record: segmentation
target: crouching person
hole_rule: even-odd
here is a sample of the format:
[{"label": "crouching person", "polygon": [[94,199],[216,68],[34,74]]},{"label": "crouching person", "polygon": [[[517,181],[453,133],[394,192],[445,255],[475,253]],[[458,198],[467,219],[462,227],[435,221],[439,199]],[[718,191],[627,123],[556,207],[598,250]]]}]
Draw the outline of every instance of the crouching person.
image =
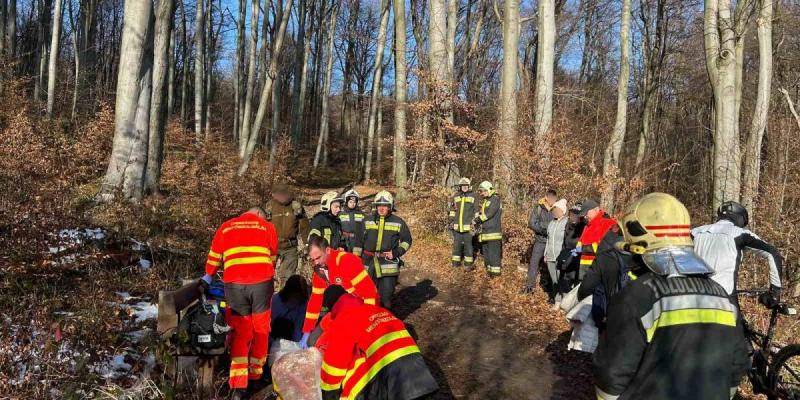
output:
[{"label": "crouching person", "polygon": [[403,323],[387,310],[378,306],[365,304],[358,298],[347,293],[341,286],[333,285],[325,289],[323,306],[330,310],[324,332],[315,345],[323,354],[321,381],[323,399],[374,400],[406,400],[419,399],[438,391],[438,385],[428,369],[418,347]]}]

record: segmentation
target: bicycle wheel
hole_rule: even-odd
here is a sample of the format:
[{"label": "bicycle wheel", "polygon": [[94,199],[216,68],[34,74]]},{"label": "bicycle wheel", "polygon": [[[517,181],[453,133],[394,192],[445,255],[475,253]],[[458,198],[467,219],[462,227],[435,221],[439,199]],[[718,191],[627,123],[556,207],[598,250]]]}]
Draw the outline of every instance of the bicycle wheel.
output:
[{"label": "bicycle wheel", "polygon": [[772,394],[768,396],[770,400],[800,400],[800,345],[791,345],[783,348],[774,356],[770,374],[770,386]]}]

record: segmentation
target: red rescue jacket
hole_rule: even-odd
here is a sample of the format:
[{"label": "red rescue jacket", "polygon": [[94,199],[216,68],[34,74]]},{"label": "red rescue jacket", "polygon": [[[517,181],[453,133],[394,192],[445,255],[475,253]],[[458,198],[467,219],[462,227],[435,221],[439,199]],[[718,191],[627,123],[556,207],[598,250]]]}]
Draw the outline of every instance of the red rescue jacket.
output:
[{"label": "red rescue jacket", "polygon": [[206,274],[214,275],[221,266],[223,270],[223,279],[224,283],[249,284],[259,283],[272,279],[274,274],[274,264],[277,253],[278,240],[275,228],[272,224],[251,213],[245,213],[222,224],[215,233],[207,259],[206,266]]},{"label": "red rescue jacket", "polygon": [[326,288],[331,285],[340,285],[349,293],[361,298],[365,304],[377,304],[379,297],[376,286],[369,277],[359,257],[343,251],[333,250],[329,248],[327,262],[328,274],[327,278],[323,278],[318,272],[313,272],[312,285],[312,292],[307,308],[305,321],[303,327],[303,333],[309,333],[314,329],[322,307],[323,295]]},{"label": "red rescue jacket", "polygon": [[[581,252],[580,257],[580,267],[587,268],[593,264],[596,254],[598,245],[609,230],[617,227],[617,221],[604,215],[598,217],[593,220],[588,222],[581,236],[576,248]],[[601,209],[600,213],[605,213]]]}]

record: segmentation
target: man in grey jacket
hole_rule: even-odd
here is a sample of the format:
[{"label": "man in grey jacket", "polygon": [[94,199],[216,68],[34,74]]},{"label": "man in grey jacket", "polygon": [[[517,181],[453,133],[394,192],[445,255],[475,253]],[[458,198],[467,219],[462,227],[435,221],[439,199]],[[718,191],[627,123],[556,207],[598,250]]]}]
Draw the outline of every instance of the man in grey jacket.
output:
[{"label": "man in grey jacket", "polygon": [[[554,190],[550,189],[545,194],[535,205],[529,217],[528,227],[534,232],[534,242],[527,272],[527,279],[525,287],[523,289],[523,293],[530,294],[533,290],[537,276],[542,268],[543,261],[547,240],[547,228],[550,222],[554,219],[551,210],[553,205],[557,200],[557,194]],[[542,285],[545,290],[553,283],[548,284],[549,278],[549,274],[542,274]]]}]

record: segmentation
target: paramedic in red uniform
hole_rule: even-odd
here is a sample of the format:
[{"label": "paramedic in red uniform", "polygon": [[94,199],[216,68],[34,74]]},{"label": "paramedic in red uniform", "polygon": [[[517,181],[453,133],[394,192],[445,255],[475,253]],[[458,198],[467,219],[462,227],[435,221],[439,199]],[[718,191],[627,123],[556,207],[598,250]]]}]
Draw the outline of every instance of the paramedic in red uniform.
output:
[{"label": "paramedic in red uniform", "polygon": [[348,292],[363,300],[364,304],[376,305],[379,298],[376,286],[369,276],[362,263],[361,258],[351,253],[331,249],[324,238],[314,235],[309,242],[309,257],[313,265],[312,292],[307,308],[305,322],[303,326],[303,336],[300,342],[302,348],[307,348],[310,335],[316,326],[322,307],[324,290],[331,285],[340,285]]},{"label": "paramedic in red uniform", "polygon": [[315,345],[323,354],[321,377],[321,389],[325,400],[339,399],[356,400],[407,400],[418,399],[436,392],[438,385],[429,370],[415,341],[406,329],[405,324],[387,310],[379,306],[366,304],[337,285],[331,285],[324,293],[324,307],[330,311],[326,318],[325,330]]},{"label": "paramedic in red uniform", "polygon": [[241,215],[225,222],[218,228],[213,239],[206,263],[206,275],[202,278],[205,283],[210,283],[211,277],[221,269],[225,286],[225,295],[228,306],[226,320],[232,330],[231,336],[229,385],[233,392],[233,398],[240,398],[245,395],[248,387],[248,381],[257,381],[261,379],[268,352],[268,340],[270,325],[270,303],[274,290],[273,279],[278,243],[276,230],[272,223],[266,221],[266,213],[260,208],[253,208]]}]

